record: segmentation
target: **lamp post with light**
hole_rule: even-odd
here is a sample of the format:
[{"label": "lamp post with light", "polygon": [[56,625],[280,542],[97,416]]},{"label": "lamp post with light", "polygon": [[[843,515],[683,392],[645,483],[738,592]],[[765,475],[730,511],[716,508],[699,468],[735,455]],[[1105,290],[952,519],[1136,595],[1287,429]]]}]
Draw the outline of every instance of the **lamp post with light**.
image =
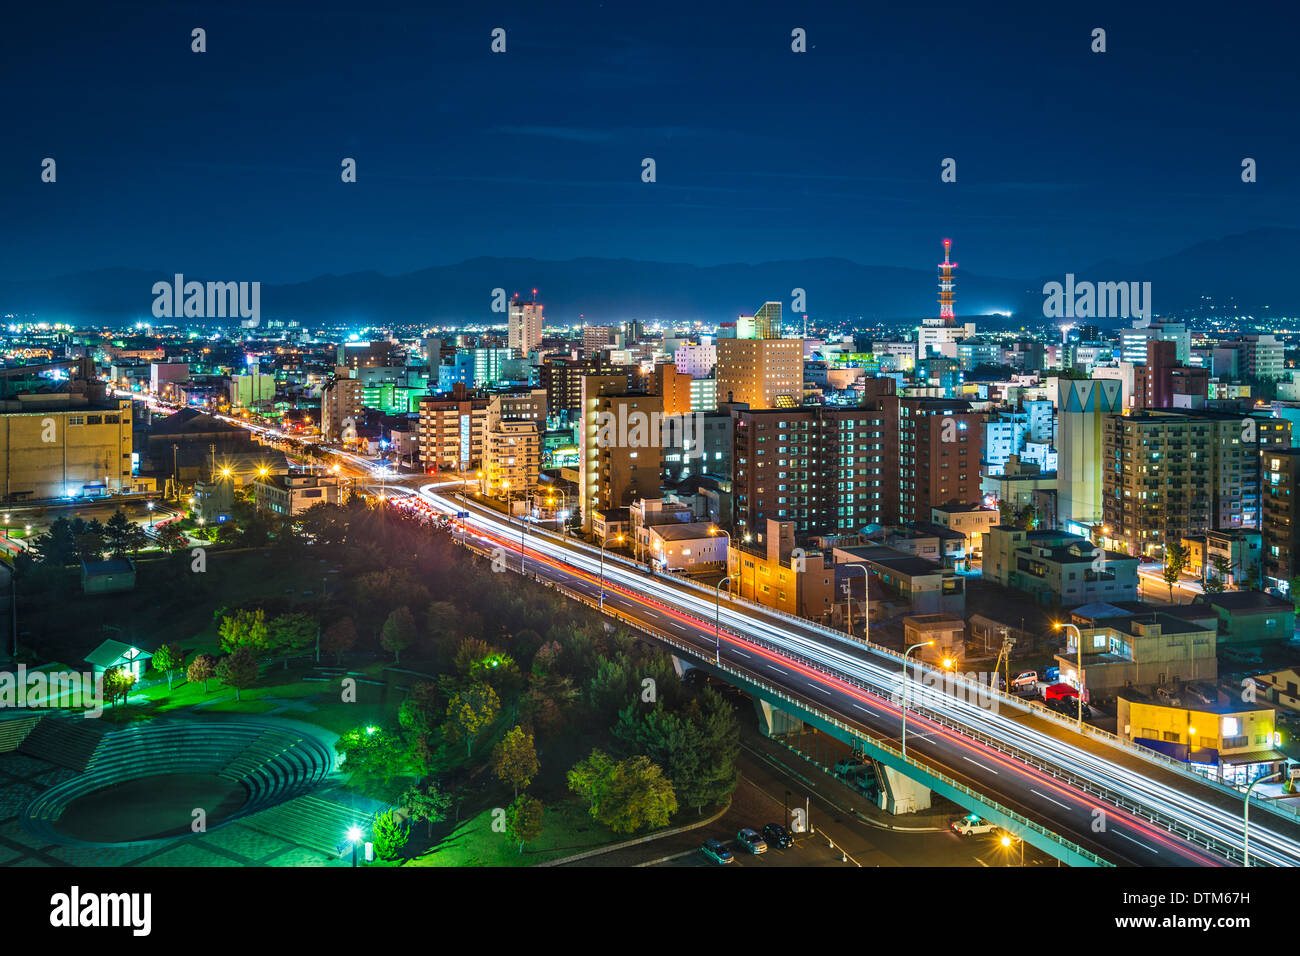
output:
[{"label": "lamp post with light", "polygon": [[909,655],[915,650],[921,647],[933,645],[934,640],[913,644],[905,650],[903,657],[902,680],[902,705],[901,746],[902,757],[906,760],[906,729],[907,707],[907,689],[908,685],[907,664]]},{"label": "lamp post with light", "polygon": [[729,584],[732,579],[729,575],[719,581],[715,587],[715,642],[716,646],[715,657],[715,663],[720,663],[720,590],[723,584]]},{"label": "lamp post with light", "polygon": [[[602,540],[600,556],[600,591],[599,608],[603,610],[605,591],[604,563],[605,549],[608,540],[607,536],[602,536]],[[621,534],[617,536],[616,540],[620,545],[625,537]]]}]

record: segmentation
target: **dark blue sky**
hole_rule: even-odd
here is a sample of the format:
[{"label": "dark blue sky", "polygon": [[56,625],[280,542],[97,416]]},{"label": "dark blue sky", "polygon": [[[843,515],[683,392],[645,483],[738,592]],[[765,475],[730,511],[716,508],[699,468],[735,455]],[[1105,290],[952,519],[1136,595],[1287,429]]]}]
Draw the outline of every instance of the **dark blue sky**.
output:
[{"label": "dark blue sky", "polygon": [[[619,256],[703,264],[821,256],[928,269],[947,235],[964,270],[1012,276],[1058,273],[1110,257],[1139,261],[1238,231],[1300,222],[1295,9],[1277,5],[1115,4],[882,4],[473,2],[446,10],[433,3],[65,2],[7,4],[0,18],[5,143],[0,152],[0,278],[20,279],[115,265],[272,282],[364,269],[395,273],[476,256]],[[1239,164],[1246,155],[1259,161],[1259,183],[1242,185]],[[207,29],[208,53],[190,53],[190,29]],[[808,30],[809,53],[789,51],[794,26]],[[508,53],[490,54],[490,31],[507,29]],[[1090,31],[1107,28],[1108,53],[1090,53]],[[56,185],[38,181],[46,155],[59,163]],[[340,183],[340,160],[358,161],[358,183]],[[940,183],[940,160],[958,161],[958,183]],[[658,183],[640,182],[641,159],[658,163]]]}]

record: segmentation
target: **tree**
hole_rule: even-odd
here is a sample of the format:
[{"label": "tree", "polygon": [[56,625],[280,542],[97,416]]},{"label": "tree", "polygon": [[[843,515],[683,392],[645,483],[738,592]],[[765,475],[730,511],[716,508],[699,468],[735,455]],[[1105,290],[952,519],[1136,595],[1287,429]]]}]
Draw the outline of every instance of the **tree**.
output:
[{"label": "tree", "polygon": [[411,688],[399,709],[399,723],[404,729],[423,734],[429,733],[436,725],[439,718],[445,714],[446,706],[441,702],[439,686],[431,681],[419,681]]},{"label": "tree", "polygon": [[535,748],[533,735],[516,726],[509,731],[496,746],[493,755],[493,771],[499,779],[513,787],[515,796],[518,797],[520,789],[526,788],[539,771],[540,767]]},{"label": "tree", "polygon": [[1231,564],[1227,558],[1220,554],[1213,557],[1212,564],[1214,571],[1218,578],[1226,584],[1230,576],[1232,576],[1232,568]]},{"label": "tree", "polygon": [[218,627],[221,648],[229,654],[240,647],[248,647],[260,650],[266,649],[269,644],[269,632],[265,619],[264,609],[257,609],[240,609],[222,618]]},{"label": "tree", "polygon": [[355,729],[340,736],[335,745],[335,749],[342,757],[342,769],[349,774],[353,783],[363,788],[369,784],[378,783],[385,786],[408,769],[405,749],[401,737],[390,729],[373,725]]},{"label": "tree", "polygon": [[518,843],[519,854],[522,854],[525,843],[535,841],[540,835],[543,822],[543,804],[534,797],[525,794],[517,796],[506,812],[506,833]]},{"label": "tree", "polygon": [[174,643],[161,645],[155,653],[152,660],[152,667],[166,676],[168,682],[169,692],[172,690],[175,673],[184,667],[184,653],[179,644]]},{"label": "tree", "polygon": [[252,686],[258,678],[258,663],[251,646],[239,646],[231,653],[220,660],[216,668],[216,676],[223,683],[235,689],[237,702],[240,698],[241,690]]},{"label": "tree", "polygon": [[1226,587],[1225,580],[1212,572],[1206,579],[1203,585],[1204,591],[1208,594],[1218,594],[1223,592]]},{"label": "tree", "polygon": [[663,767],[680,802],[701,812],[704,806],[723,802],[730,797],[738,781],[739,728],[733,710],[722,697],[707,689],[680,714],[630,705],[621,712],[619,720],[612,730],[613,735]]},{"label": "tree", "polygon": [[202,682],[204,694],[208,691],[207,681],[216,675],[217,662],[215,656],[201,652],[194,657],[187,670],[187,680],[191,683],[197,683]]},{"label": "tree", "polygon": [[105,671],[103,677],[103,684],[104,692],[112,704],[120,697],[125,702],[130,691],[136,682],[136,678],[134,674],[122,667],[112,667]]},{"label": "tree", "polygon": [[336,655],[336,663],[341,665],[343,654],[354,646],[357,640],[357,633],[355,625],[351,617],[345,617],[333,623],[324,632],[321,639],[322,650]]},{"label": "tree", "polygon": [[129,543],[131,535],[131,529],[136,526],[128,519],[124,511],[118,508],[105,524],[105,533],[107,542],[115,557],[123,557],[129,549]]},{"label": "tree", "polygon": [[1179,579],[1188,562],[1188,551],[1179,541],[1174,541],[1167,544],[1165,550],[1165,563],[1162,575],[1169,588],[1170,601],[1173,602],[1173,586]]},{"label": "tree", "polygon": [[590,755],[570,769],[567,778],[569,789],[585,799],[593,816],[607,788],[615,766],[613,759],[607,753],[594,748]]},{"label": "tree", "polygon": [[477,735],[497,717],[500,709],[500,701],[495,691],[486,683],[474,683],[455,693],[450,700],[447,711],[446,729],[452,739],[465,739],[467,746],[467,757],[472,754],[472,746]]},{"label": "tree", "polygon": [[453,665],[458,673],[463,676],[470,676],[481,663],[491,655],[493,648],[485,641],[476,637],[465,637],[458,644],[453,661]]},{"label": "tree", "polygon": [[312,645],[318,631],[318,623],[315,617],[309,614],[297,612],[289,612],[277,616],[267,623],[267,640],[269,649],[284,655],[285,668],[293,652],[302,650]]},{"label": "tree", "polygon": [[185,547],[187,543],[187,537],[175,522],[169,522],[156,528],[156,534],[160,548],[167,553],[171,554]]},{"label": "tree", "polygon": [[631,833],[642,829],[665,826],[677,809],[677,802],[672,785],[659,766],[645,756],[636,755],[618,763],[606,781],[600,799],[592,812],[595,819],[616,833]]},{"label": "tree", "polygon": [[380,639],[381,645],[385,650],[393,652],[395,656],[395,664],[400,663],[400,653],[414,641],[416,634],[416,625],[412,614],[408,606],[402,605],[393,610],[388,616],[381,629]]},{"label": "tree", "polygon": [[444,820],[451,805],[451,796],[438,790],[435,784],[431,783],[425,788],[413,786],[405,792],[401,799],[401,803],[407,810],[413,820],[422,820],[428,823],[428,837],[432,839],[433,825]]},{"label": "tree", "polygon": [[392,809],[375,815],[372,826],[372,835],[376,854],[381,860],[396,860],[409,840],[409,822],[401,817]]}]

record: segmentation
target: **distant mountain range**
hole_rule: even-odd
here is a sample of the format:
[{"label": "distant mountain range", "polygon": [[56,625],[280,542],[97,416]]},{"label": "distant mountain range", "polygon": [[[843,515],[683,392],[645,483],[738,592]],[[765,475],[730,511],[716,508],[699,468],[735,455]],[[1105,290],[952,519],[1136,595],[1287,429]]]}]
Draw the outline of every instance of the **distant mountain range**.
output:
[{"label": "distant mountain range", "polygon": [[[600,324],[630,319],[715,322],[729,321],[773,298],[789,304],[793,288],[806,290],[808,311],[815,321],[857,323],[909,319],[936,314],[936,270],[874,266],[833,258],[706,266],[622,259],[585,258],[559,261],[531,259],[477,258],[392,277],[372,271],[323,276],[294,284],[261,283],[261,318],[316,322],[453,324],[502,320],[490,311],[492,289],[528,296],[536,286],[549,322]],[[1300,291],[1293,264],[1300,255],[1300,229],[1262,229],[1188,247],[1172,255],[1141,263],[1102,262],[1074,274],[1079,281],[1151,281],[1156,315],[1203,310],[1205,298],[1255,314],[1300,315]],[[126,323],[152,320],[153,283],[173,278],[169,272],[119,268],[78,273],[51,279],[0,282],[0,313],[35,314],[38,319],[79,323]],[[961,315],[1010,310],[1025,324],[1042,323],[1042,283],[1063,280],[1068,267],[1059,274],[1033,279],[1008,279],[958,271],[957,304]],[[186,280],[253,281],[257,276],[186,275]]]}]

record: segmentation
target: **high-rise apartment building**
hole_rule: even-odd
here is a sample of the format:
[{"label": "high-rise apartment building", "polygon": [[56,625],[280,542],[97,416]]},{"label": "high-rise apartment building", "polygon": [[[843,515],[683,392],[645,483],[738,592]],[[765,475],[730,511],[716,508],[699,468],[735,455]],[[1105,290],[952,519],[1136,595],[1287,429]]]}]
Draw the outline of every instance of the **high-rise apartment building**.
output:
[{"label": "high-rise apartment building", "polygon": [[508,311],[507,342],[509,348],[524,356],[530,352],[540,348],[543,337],[543,305],[535,300],[523,300],[516,295],[509,303]]},{"label": "high-rise apartment building", "polygon": [[1297,595],[1291,593],[1291,581],[1300,575],[1300,520],[1296,510],[1300,489],[1300,448],[1269,448],[1263,453],[1262,516],[1261,530],[1263,558],[1263,582],[1265,586],[1278,588],[1295,599]]},{"label": "high-rise apartment building", "polygon": [[548,414],[556,418],[565,413],[576,417],[581,407],[581,390],[583,378],[591,375],[604,376],[614,375],[621,376],[623,391],[630,389],[636,380],[638,371],[634,366],[616,363],[597,358],[587,359],[575,359],[559,357],[552,357],[545,360],[539,368],[540,385],[547,391]]},{"label": "high-rise apartment building", "polygon": [[364,413],[364,386],[360,378],[337,378],[323,390],[320,416],[322,436],[328,442],[345,440],[355,434],[354,427]]},{"label": "high-rise apartment building", "polygon": [[485,495],[511,500],[517,498],[525,503],[538,484],[541,461],[542,431],[536,421],[502,419],[493,417],[484,434],[481,489]]},{"label": "high-rise apartment building", "polygon": [[593,512],[624,508],[641,498],[662,498],[663,447],[661,441],[662,399],[658,396],[627,391],[624,376],[592,376],[581,379],[581,412],[578,441],[579,459],[579,502],[584,532],[591,532]]},{"label": "high-rise apartment building", "polygon": [[602,357],[602,352],[606,349],[618,347],[621,334],[620,330],[610,326],[586,326],[583,330],[583,342],[582,357],[589,359]]},{"label": "high-rise apartment building", "polygon": [[482,460],[488,413],[489,399],[482,397],[472,397],[463,386],[459,386],[449,395],[431,396],[421,400],[419,408],[418,441],[420,458],[426,469],[438,469],[463,472],[479,465]]},{"label": "high-rise apartment building", "polygon": [[717,344],[717,402],[745,403],[754,409],[793,408],[802,404],[804,359],[802,339],[720,339]]},{"label": "high-rise apartment building", "polygon": [[866,525],[894,520],[896,512],[896,481],[892,469],[894,422],[890,411],[878,403],[870,407],[805,406],[793,409],[733,409],[732,491],[735,522],[741,530],[759,534],[769,519],[793,523],[797,535],[814,534],[844,529],[856,531]]},{"label": "high-rise apartment building", "polygon": [[898,518],[902,522],[929,521],[933,507],[953,503],[968,505],[981,499],[980,465],[983,455],[983,414],[974,412],[968,401],[924,398],[888,398],[883,405],[897,410],[897,452],[899,465]]},{"label": "high-rise apartment building", "polygon": [[686,344],[677,347],[673,354],[673,361],[678,371],[692,376],[697,379],[708,377],[717,363],[717,346],[711,341],[695,344]]},{"label": "high-rise apartment building", "polygon": [[1134,555],[1158,556],[1171,541],[1203,535],[1212,530],[1259,527],[1261,502],[1261,452],[1290,447],[1290,423],[1280,419],[1205,411],[1149,410],[1128,416],[1110,415],[1103,420],[1103,532],[1109,545]]}]

